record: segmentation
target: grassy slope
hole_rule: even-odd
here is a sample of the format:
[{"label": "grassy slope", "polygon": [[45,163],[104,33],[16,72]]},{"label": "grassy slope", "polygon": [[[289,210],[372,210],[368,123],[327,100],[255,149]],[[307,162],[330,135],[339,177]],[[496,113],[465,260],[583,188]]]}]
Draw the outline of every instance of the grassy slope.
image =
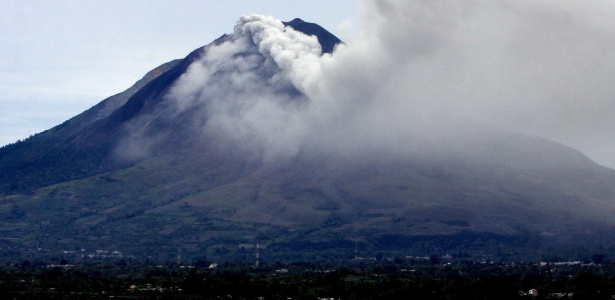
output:
[{"label": "grassy slope", "polygon": [[602,185],[609,177],[594,173],[580,177],[588,179],[574,181],[569,175],[557,176],[541,171],[529,172],[503,168],[486,171],[458,164],[351,166],[326,163],[315,165],[300,162],[282,167],[262,168],[210,157],[196,161],[194,153],[186,155],[165,155],[140,162],[126,168],[79,180],[49,186],[28,194],[11,195],[0,198],[0,218],[5,219],[0,228],[0,236],[7,241],[32,245],[40,243],[61,248],[100,247],[160,249],[173,253],[178,244],[200,251],[222,247],[235,247],[241,243],[289,243],[299,240],[322,242],[332,239],[348,239],[367,243],[386,244],[410,241],[412,237],[463,234],[467,232],[541,236],[563,238],[597,233],[592,222],[598,216],[600,222],[612,224],[613,205],[607,201],[613,193]]}]

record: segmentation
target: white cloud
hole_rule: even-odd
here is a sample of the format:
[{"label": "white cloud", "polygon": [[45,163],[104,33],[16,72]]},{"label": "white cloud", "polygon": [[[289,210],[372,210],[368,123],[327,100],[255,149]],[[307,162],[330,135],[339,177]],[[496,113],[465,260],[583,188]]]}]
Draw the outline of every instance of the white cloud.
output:
[{"label": "white cloud", "polygon": [[[313,40],[289,31],[260,37],[256,42],[282,72],[276,73],[269,86],[249,86],[251,72],[236,72],[228,84],[240,92],[257,91],[268,97],[233,99],[236,110],[226,110],[224,114],[240,118],[243,122],[226,124],[238,133],[236,139],[249,138],[267,147],[269,153],[297,153],[303,146],[342,150],[343,146],[361,142],[376,147],[405,148],[410,142],[399,138],[407,132],[430,135],[418,125],[426,120],[436,123],[458,116],[524,133],[553,139],[581,150],[600,163],[615,167],[615,158],[610,154],[615,142],[612,136],[615,111],[615,90],[610,82],[615,72],[615,5],[610,1],[579,2],[570,0],[470,1],[454,2],[438,1],[369,0],[364,2],[361,18],[347,22],[346,46],[340,47],[333,57],[314,57]],[[0,77],[11,86],[0,86],[0,107],[4,115],[22,116],[0,129],[4,132],[22,132],[26,111],[35,114],[36,107],[57,107],[65,113],[50,113],[45,125],[33,126],[28,135],[58,124],[95,103],[129,86],[148,70],[163,62],[179,57],[225,32],[230,16],[235,20],[238,6],[246,13],[257,11],[290,20],[295,17],[317,22],[330,30],[347,18],[332,17],[357,1],[335,2],[341,7],[322,13],[325,1],[300,7],[296,2],[236,2],[227,5],[161,4],[154,9],[140,1],[105,6],[68,1],[31,5],[11,1],[2,4],[1,24],[7,29],[0,39]],[[310,98],[289,106],[273,85],[274,81],[280,84],[295,86]],[[184,87],[184,101],[198,101],[199,97],[188,98],[209,75],[203,67],[200,81]],[[235,67],[254,66],[256,56],[233,60]],[[262,25],[280,29],[277,21],[267,19]],[[49,105],[30,105],[45,100],[51,101]],[[28,74],[30,83],[17,74]],[[218,127],[226,122],[220,117]]]},{"label": "white cloud", "polygon": [[[152,2],[147,0],[90,2],[71,0],[61,0],[50,2],[29,2],[8,0],[0,2],[0,24],[4,30],[0,38],[0,109],[9,107],[1,103],[9,100],[17,104],[11,106],[11,110],[1,110],[2,115],[21,116],[18,122],[10,122],[0,128],[0,146],[16,141],[15,135],[6,133],[24,132],[19,138],[23,138],[61,123],[104,99],[129,87],[148,71],[165,62],[183,57],[193,50],[206,44],[230,30],[233,23],[242,14],[254,13],[269,14],[288,20],[299,17],[333,28],[343,20],[351,18],[360,0],[341,0],[334,3],[322,0],[304,2],[271,0],[261,1],[227,0],[222,2],[209,0],[163,1]],[[42,111],[37,106],[28,104],[34,99],[63,109]],[[28,115],[42,113],[47,113],[45,122],[28,122]]]},{"label": "white cloud", "polygon": [[[234,133],[235,138],[252,147],[255,140],[270,153],[292,153],[311,147],[344,153],[370,148],[392,151],[405,151],[430,138],[446,139],[458,134],[458,119],[468,119],[522,133],[553,139],[580,149],[601,163],[615,165],[615,161],[604,155],[612,143],[615,88],[609,83],[615,72],[615,41],[610,10],[604,10],[605,2],[585,4],[581,10],[574,1],[468,1],[462,2],[381,0],[365,2],[358,34],[330,56],[317,57],[313,40],[281,27],[281,23],[270,18],[253,16],[240,19],[234,34],[234,43],[250,36],[267,62],[280,69],[271,74],[280,83],[291,83],[308,97],[304,105],[287,105],[288,100],[273,91],[277,83],[269,86],[252,86],[251,73],[234,74],[228,88],[233,91],[230,95],[208,95],[216,112],[210,114],[209,127]],[[237,70],[256,69],[256,61],[228,59]],[[247,91],[258,91],[261,96],[245,97]]]}]

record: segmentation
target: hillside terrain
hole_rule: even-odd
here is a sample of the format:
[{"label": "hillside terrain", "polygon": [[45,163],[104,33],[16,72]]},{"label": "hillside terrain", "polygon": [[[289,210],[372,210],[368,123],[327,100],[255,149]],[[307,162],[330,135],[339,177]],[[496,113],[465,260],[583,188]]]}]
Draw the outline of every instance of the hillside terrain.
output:
[{"label": "hillside terrain", "polygon": [[[177,84],[220,47],[236,42],[231,35],[224,35],[215,41],[189,54],[186,58],[169,62],[155,68],[128,90],[108,98],[85,112],[51,129],[0,149],[0,245],[3,255],[22,255],[33,249],[63,250],[88,249],[117,249],[155,259],[167,259],[181,252],[188,257],[242,255],[243,250],[261,246],[264,254],[279,257],[315,257],[334,250],[349,256],[358,249],[368,251],[490,253],[503,256],[538,255],[552,251],[595,251],[612,247],[615,235],[615,171],[594,163],[578,151],[551,141],[470,123],[461,124],[467,134],[419,141],[417,148],[399,155],[388,155],[386,151],[369,151],[356,155],[333,155],[322,149],[301,148],[295,155],[268,161],[261,161],[259,149],[237,147],[223,141],[224,133],[203,132],[200,127],[217,116],[203,104],[185,109],[174,108]],[[243,52],[234,53],[232,57],[257,61],[253,81],[270,82],[279,77],[280,70],[253,45]],[[318,25],[296,19],[284,25],[306,34],[316,36],[324,54],[332,54],[341,41]],[[293,106],[306,100],[301,90],[289,81],[267,85],[264,93],[290,101]],[[207,79],[221,86],[236,75],[232,69],[218,69]],[[458,149],[448,149],[451,144],[466,145]]]}]

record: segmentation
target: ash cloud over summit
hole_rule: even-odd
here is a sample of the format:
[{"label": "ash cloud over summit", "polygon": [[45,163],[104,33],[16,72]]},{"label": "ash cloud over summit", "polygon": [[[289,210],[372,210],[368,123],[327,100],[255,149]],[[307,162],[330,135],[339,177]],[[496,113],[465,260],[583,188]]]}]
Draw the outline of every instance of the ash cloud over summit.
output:
[{"label": "ash cloud over summit", "polygon": [[[607,2],[578,3],[573,1],[413,1],[375,0],[365,2],[356,37],[337,47],[333,53],[322,55],[317,39],[296,31],[273,18],[255,15],[242,17],[227,40],[207,48],[207,54],[189,68],[167,96],[175,102],[177,112],[198,109],[206,120],[196,126],[204,135],[216,137],[228,145],[244,147],[267,160],[291,157],[302,151],[316,150],[349,155],[373,150],[383,153],[404,154],[420,148],[419,144],[432,139],[443,141],[464,134],[464,125],[482,124],[528,135],[551,139],[576,148],[602,164],[615,166],[609,150],[615,148],[611,132],[615,129],[615,85],[609,84],[615,73],[615,26],[612,5]],[[466,148],[457,138],[449,147]]]}]

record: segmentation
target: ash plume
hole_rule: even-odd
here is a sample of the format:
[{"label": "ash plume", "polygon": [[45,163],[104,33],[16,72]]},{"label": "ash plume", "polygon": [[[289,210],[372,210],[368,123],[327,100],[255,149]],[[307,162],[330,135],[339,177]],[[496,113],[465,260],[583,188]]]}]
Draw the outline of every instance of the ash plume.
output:
[{"label": "ash plume", "polygon": [[347,156],[372,154],[405,155],[419,151],[428,152],[444,148],[465,151],[473,139],[460,136],[478,134],[471,129],[477,124],[554,140],[581,150],[602,164],[615,165],[607,151],[615,146],[611,133],[615,126],[615,86],[609,83],[615,72],[615,28],[612,4],[601,2],[579,4],[573,1],[416,1],[372,0],[364,3],[359,32],[354,39],[339,45],[332,55],[322,55],[317,39],[294,30],[274,18],[255,15],[240,18],[228,41],[209,47],[202,59],[194,63],[166,96],[176,102],[178,111],[199,109],[205,121],[197,129],[205,135],[227,144],[248,149],[266,161],[292,157],[302,151],[316,151]]}]

